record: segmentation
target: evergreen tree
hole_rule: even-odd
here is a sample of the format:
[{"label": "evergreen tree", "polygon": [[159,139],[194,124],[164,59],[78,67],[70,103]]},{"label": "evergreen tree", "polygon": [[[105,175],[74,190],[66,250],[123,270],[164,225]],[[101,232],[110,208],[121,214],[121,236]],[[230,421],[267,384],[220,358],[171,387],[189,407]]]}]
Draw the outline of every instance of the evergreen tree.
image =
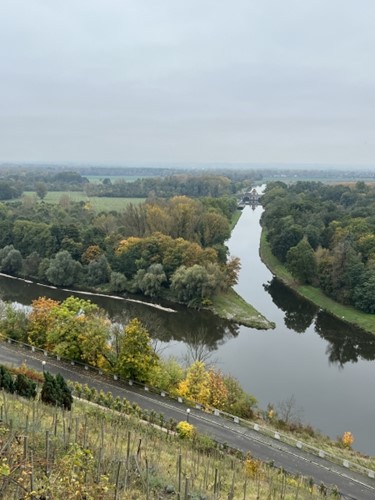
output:
[{"label": "evergreen tree", "polygon": [[54,405],[58,404],[59,400],[58,395],[58,390],[55,377],[48,372],[44,372],[44,382],[42,387],[41,396],[41,400],[46,404]]},{"label": "evergreen tree", "polygon": [[56,384],[58,391],[59,402],[59,406],[63,407],[64,409],[69,411],[71,410],[72,402],[73,402],[72,391],[71,391],[62,375],[58,373],[55,378]]},{"label": "evergreen tree", "polygon": [[55,377],[48,372],[44,373],[44,381],[41,393],[41,399],[44,403],[53,405],[61,407],[67,410],[71,410],[73,400],[72,396],[71,391],[67,385],[64,378],[58,373]]},{"label": "evergreen tree", "polygon": [[29,378],[23,374],[17,374],[16,380],[15,383],[15,392],[19,395],[28,399],[35,398],[37,393],[36,387],[36,383],[34,382]]},{"label": "evergreen tree", "polygon": [[10,372],[6,367],[2,366],[0,366],[0,388],[5,390],[7,392],[14,393],[15,389],[14,382],[13,378]]}]

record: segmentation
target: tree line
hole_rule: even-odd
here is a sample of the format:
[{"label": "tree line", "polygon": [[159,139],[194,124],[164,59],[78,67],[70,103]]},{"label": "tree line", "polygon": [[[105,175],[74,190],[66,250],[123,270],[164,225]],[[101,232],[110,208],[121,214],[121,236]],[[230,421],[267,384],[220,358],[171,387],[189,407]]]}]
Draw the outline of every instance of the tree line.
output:
[{"label": "tree line", "polygon": [[43,373],[43,380],[35,371],[28,369],[24,363],[20,368],[10,369],[3,365],[0,365],[0,389],[11,394],[15,394],[27,399],[35,399],[38,395],[37,383],[42,382],[40,392],[40,400],[44,403],[70,411],[73,403],[72,391],[68,386],[61,374],[54,376],[48,372]]},{"label": "tree line", "polygon": [[326,295],[343,304],[352,305],[358,309],[370,313],[375,313],[375,188],[361,181],[353,185],[326,185],[319,182],[298,182],[289,186],[281,182],[270,183],[261,201],[265,209],[262,218],[262,223],[267,230],[267,238],[273,254],[288,267],[291,272],[300,282],[320,287]]},{"label": "tree line", "polygon": [[230,234],[230,222],[236,207],[236,199],[230,197],[193,199],[183,196],[178,196],[168,200],[151,200],[139,205],[127,204],[121,212],[110,211],[96,214],[87,203],[66,203],[63,199],[60,204],[34,203],[27,199],[19,203],[0,204],[0,271],[7,274],[34,279],[57,286],[99,287],[102,291],[142,293],[151,296],[167,295],[182,302],[198,305],[222,289],[232,286],[236,281],[239,263],[236,259],[228,260],[224,243]]},{"label": "tree line", "polygon": [[[231,175],[229,171],[224,174],[212,172],[205,174],[191,172],[180,172],[175,169],[142,169],[138,170],[130,169],[123,170],[123,176],[111,176],[111,170],[107,169],[101,180],[92,182],[79,170],[49,169],[27,169],[16,168],[8,170],[0,167],[0,200],[8,200],[20,197],[24,191],[34,191],[42,200],[49,191],[84,191],[88,196],[138,198],[167,198],[179,195],[198,197],[206,196],[217,197],[234,194],[242,188],[247,187],[250,182],[247,173],[240,177]],[[138,177],[131,180],[126,180],[126,174]],[[90,169],[89,173],[96,172]]]}]

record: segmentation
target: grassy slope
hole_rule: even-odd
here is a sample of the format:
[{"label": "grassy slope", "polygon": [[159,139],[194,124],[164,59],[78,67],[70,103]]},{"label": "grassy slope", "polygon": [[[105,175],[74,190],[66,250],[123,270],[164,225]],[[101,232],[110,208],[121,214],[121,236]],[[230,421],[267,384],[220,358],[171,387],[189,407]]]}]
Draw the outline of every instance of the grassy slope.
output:
[{"label": "grassy slope", "polygon": [[[72,498],[72,478],[76,491],[90,491],[90,498],[114,499],[116,479],[120,471],[118,498],[175,498],[175,495],[165,495],[165,487],[171,487],[176,492],[178,488],[177,464],[180,456],[182,467],[182,492],[186,487],[185,476],[189,477],[189,492],[192,498],[212,498],[216,474],[220,481],[218,485],[220,498],[245,499],[244,488],[247,499],[264,498],[297,498],[306,499],[323,498],[317,485],[310,489],[308,478],[293,477],[277,469],[253,460],[249,461],[248,468],[242,459],[218,449],[209,448],[209,441],[198,441],[180,440],[172,433],[167,433],[136,418],[103,409],[81,401],[75,401],[71,412],[66,413],[38,402],[33,403],[5,393],[3,400],[5,410],[1,428],[1,442],[5,444],[2,466],[12,461],[11,476],[0,475],[0,485],[5,498],[14,498],[20,488],[30,492],[31,488],[29,474],[33,476],[33,488],[41,494],[45,487],[54,498]],[[67,449],[72,442],[92,453],[92,460],[68,457]],[[33,460],[26,454],[26,459],[22,459],[24,448],[23,436],[27,436],[27,449],[33,451]],[[49,431],[48,477],[45,473],[46,462],[46,431]],[[105,487],[98,492],[99,471],[109,479],[99,481]]]},{"label": "grassy slope", "polygon": [[266,238],[266,232],[264,228],[261,235],[260,252],[262,260],[271,271],[275,275],[299,294],[335,316],[347,322],[355,325],[371,333],[375,334],[375,316],[357,310],[353,307],[349,306],[345,306],[336,302],[325,295],[320,289],[306,285],[301,285],[296,281],[283,264],[272,254]]},{"label": "grassy slope", "polygon": [[212,299],[213,303],[212,308],[213,312],[218,316],[224,319],[228,319],[240,324],[257,329],[267,329],[274,328],[275,324],[269,321],[257,311],[254,307],[249,304],[239,295],[232,288],[225,293],[221,293]]}]

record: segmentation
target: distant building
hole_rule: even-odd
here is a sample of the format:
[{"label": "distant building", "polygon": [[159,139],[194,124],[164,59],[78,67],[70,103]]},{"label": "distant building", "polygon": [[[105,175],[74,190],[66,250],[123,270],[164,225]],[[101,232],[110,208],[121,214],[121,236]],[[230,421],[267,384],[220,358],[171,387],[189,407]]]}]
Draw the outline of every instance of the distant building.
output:
[{"label": "distant building", "polygon": [[245,205],[251,205],[254,209],[259,203],[259,199],[261,195],[259,194],[255,188],[251,189],[253,190],[248,190],[243,196],[239,203],[238,202],[238,207],[239,209],[243,209]]}]

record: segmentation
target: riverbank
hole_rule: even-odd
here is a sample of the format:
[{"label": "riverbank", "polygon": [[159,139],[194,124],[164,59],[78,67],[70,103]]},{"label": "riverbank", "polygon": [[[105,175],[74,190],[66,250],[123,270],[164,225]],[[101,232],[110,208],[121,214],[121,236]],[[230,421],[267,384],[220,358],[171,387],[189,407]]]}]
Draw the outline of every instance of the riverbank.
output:
[{"label": "riverbank", "polygon": [[242,325],[252,328],[266,330],[275,328],[275,323],[269,321],[256,310],[253,306],[247,303],[235,290],[231,289],[224,293],[221,293],[212,298],[212,306],[209,308],[214,314],[223,319],[229,320]]},{"label": "riverbank", "polygon": [[356,326],[370,333],[375,334],[375,316],[359,311],[351,306],[346,306],[338,303],[328,297],[318,288],[308,285],[300,285],[283,264],[272,254],[271,250],[266,238],[266,231],[263,227],[260,242],[260,257],[264,263],[272,273],[286,285],[294,290],[297,294],[306,299],[343,321]]}]

